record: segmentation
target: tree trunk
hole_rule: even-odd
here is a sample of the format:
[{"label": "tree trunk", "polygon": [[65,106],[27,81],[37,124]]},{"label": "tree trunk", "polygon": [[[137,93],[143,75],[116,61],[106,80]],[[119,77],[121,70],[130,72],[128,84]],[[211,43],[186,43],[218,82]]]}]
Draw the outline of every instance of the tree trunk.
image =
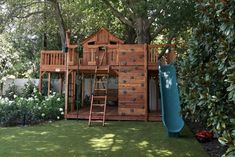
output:
[{"label": "tree trunk", "polygon": [[62,49],[64,49],[66,47],[65,40],[66,36],[65,31],[65,26],[63,18],[61,12],[58,0],[49,0],[51,3],[55,11],[55,15],[57,23],[59,27],[60,38],[61,40]]},{"label": "tree trunk", "polygon": [[148,45],[151,41],[149,40],[151,40],[150,33],[150,29],[149,20],[147,19],[141,18],[137,18],[135,24],[135,29],[137,37],[137,43],[142,44],[147,43]]},{"label": "tree trunk", "polygon": [[125,33],[124,31],[125,35],[124,33],[125,37],[125,43],[130,44],[134,44],[136,39],[136,33],[134,28],[130,27],[130,26],[125,24]]}]

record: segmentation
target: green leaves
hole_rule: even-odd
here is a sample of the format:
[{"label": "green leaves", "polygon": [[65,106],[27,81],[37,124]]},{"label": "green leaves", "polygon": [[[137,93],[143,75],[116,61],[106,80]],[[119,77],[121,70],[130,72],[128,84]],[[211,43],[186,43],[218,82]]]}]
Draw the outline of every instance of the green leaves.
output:
[{"label": "green leaves", "polygon": [[[200,22],[198,24],[197,28],[193,28],[193,36],[189,43],[190,48],[185,56],[189,58],[180,62],[180,76],[182,85],[181,88],[181,100],[183,101],[182,108],[185,115],[202,122],[210,129],[220,135],[219,141],[223,144],[229,147],[225,155],[230,156],[234,153],[234,148],[235,142],[234,137],[235,133],[234,128],[234,119],[230,123],[229,119],[234,118],[235,103],[235,52],[234,54],[235,47],[234,43],[235,39],[234,33],[235,29],[234,22],[234,17],[235,3],[231,1],[222,2],[202,1],[198,1],[196,5],[197,16]],[[189,92],[187,89],[193,89]]]}]

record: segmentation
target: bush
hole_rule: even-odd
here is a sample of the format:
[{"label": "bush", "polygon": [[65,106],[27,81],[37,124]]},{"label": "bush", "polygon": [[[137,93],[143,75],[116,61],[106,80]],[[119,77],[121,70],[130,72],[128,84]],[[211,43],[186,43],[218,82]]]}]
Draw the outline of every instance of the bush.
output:
[{"label": "bush", "polygon": [[199,23],[197,27],[193,29],[193,35],[189,44],[189,51],[181,54],[181,59],[179,62],[179,77],[181,80],[180,87],[181,91],[182,109],[183,113],[185,116],[197,121],[204,122],[205,126],[213,131],[218,135],[221,136],[220,142],[227,145],[229,148],[227,152],[224,156],[233,156],[229,154],[235,154],[235,142],[234,138],[235,132],[231,131],[235,125],[230,122],[235,116],[234,109],[235,111],[235,72],[234,74],[235,66],[235,57],[234,53],[235,49],[235,29],[234,25],[235,5],[234,1],[196,1],[196,12]]},{"label": "bush", "polygon": [[[42,94],[38,92],[37,88],[31,83],[27,83],[24,88],[23,90],[24,92],[20,95],[19,93],[17,96],[16,92],[9,90],[9,95],[11,99],[7,98],[0,97],[0,125],[5,126],[21,124],[24,125],[28,124],[32,124],[47,120],[55,120],[62,119],[64,115],[64,97],[59,95],[55,93],[52,93],[52,95],[46,96],[42,96]],[[14,88],[9,88],[12,89],[16,89]]]},{"label": "bush", "polygon": [[15,125],[17,123],[18,117],[18,108],[15,102],[16,101],[11,101],[7,98],[4,98],[0,97],[0,125],[5,126]]}]

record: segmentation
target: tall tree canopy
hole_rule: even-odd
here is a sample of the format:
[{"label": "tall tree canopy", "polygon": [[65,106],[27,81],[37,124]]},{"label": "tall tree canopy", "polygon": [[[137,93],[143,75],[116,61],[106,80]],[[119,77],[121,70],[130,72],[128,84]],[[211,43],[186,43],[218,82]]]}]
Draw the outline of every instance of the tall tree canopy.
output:
[{"label": "tall tree canopy", "polygon": [[160,34],[167,34],[171,38],[175,35],[181,30],[186,28],[187,26],[191,25],[194,15],[194,4],[192,1],[184,0],[168,0],[170,1],[162,0],[158,1],[154,0],[137,0],[139,1],[131,0],[112,1],[104,0],[99,0],[109,7],[110,11],[123,23],[135,31],[136,39],[137,43],[149,43],[156,37]]}]

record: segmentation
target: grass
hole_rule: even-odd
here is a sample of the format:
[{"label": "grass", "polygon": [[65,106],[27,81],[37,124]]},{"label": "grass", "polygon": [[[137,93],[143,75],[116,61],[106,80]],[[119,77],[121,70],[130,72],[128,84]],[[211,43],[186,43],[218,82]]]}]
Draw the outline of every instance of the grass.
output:
[{"label": "grass", "polygon": [[0,156],[3,157],[89,157],[133,157],[192,157],[207,157],[206,153],[198,142],[194,138],[188,128],[184,129],[180,138],[169,138],[161,123],[153,122],[118,122],[114,121],[108,122],[107,126],[103,127],[98,124],[90,127],[87,126],[87,121],[64,120],[52,123],[26,127],[20,127],[0,128]]}]

